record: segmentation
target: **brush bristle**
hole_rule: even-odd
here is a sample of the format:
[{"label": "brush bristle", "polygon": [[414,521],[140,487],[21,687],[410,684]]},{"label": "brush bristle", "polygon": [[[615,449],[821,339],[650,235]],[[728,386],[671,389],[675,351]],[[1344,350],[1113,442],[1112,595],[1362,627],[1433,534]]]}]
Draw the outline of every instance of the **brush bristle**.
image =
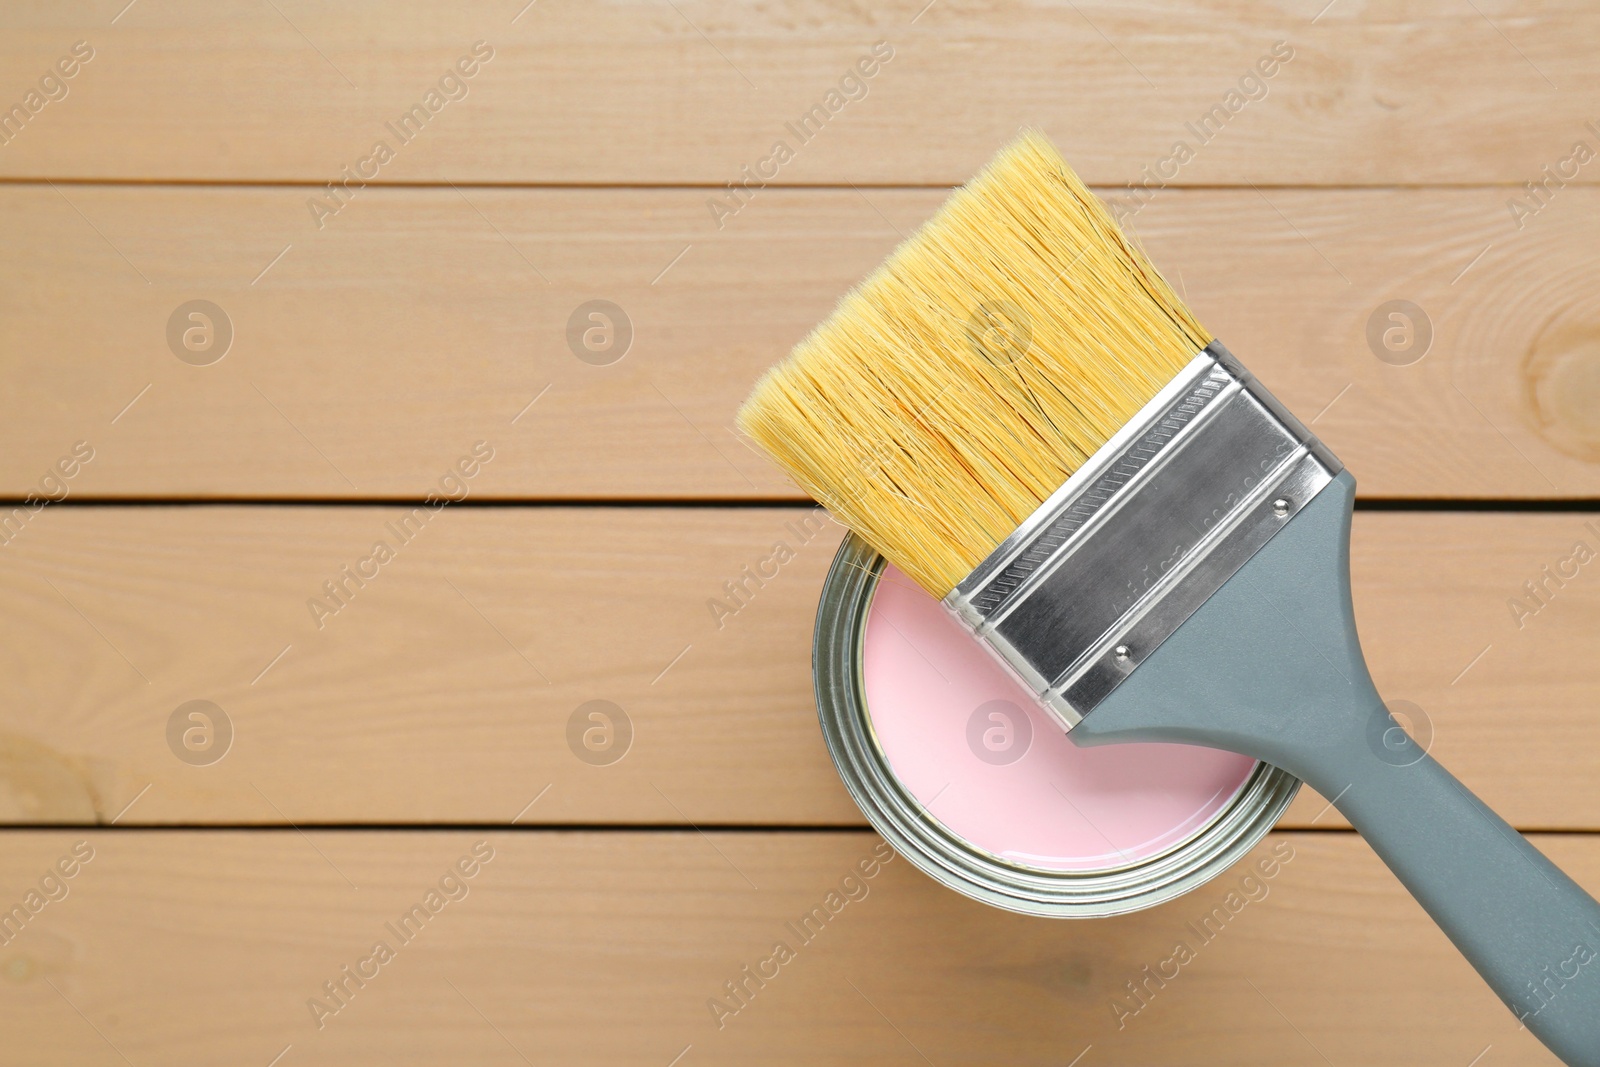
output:
[{"label": "brush bristle", "polygon": [[739,413],[739,426],[792,474],[801,487],[937,598],[941,599],[1192,359],[1211,338],[1042,134],[1028,132],[1008,147],[838,306],[834,313],[763,378]]}]

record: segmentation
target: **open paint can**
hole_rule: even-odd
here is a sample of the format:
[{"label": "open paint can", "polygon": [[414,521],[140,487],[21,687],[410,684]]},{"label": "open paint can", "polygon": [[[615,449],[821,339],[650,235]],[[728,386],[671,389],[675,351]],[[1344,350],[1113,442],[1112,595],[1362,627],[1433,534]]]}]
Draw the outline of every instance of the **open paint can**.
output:
[{"label": "open paint can", "polygon": [[1293,798],[1301,783],[1283,770],[1237,754],[1187,745],[1135,744],[1079,747],[1021,685],[938,603],[853,534],[842,544],[825,583],[815,629],[814,673],[822,731],[841,778],[878,833],[931,877],[976,899],[1017,912],[1056,917],[1108,916],[1150,907],[1193,889],[1231,867],[1271,829]]}]

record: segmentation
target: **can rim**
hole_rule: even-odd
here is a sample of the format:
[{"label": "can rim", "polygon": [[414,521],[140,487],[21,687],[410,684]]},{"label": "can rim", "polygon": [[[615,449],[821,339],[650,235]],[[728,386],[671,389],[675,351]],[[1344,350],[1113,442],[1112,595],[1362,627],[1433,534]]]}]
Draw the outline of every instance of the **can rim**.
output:
[{"label": "can rim", "polygon": [[1143,909],[1177,897],[1216,877],[1244,856],[1275,825],[1298,791],[1300,780],[1279,768],[1260,762],[1242,788],[1219,814],[1171,848],[1134,864],[1088,872],[1051,872],[1017,866],[971,844],[930,815],[894,776],[873,734],[863,688],[862,649],[867,614],[886,560],[857,536],[849,533],[838,550],[823,585],[814,632],[813,669],[820,725],[830,754],[848,791],[876,830],[915,865],[940,882],[980,901],[1019,913],[1066,918],[1103,917]]}]

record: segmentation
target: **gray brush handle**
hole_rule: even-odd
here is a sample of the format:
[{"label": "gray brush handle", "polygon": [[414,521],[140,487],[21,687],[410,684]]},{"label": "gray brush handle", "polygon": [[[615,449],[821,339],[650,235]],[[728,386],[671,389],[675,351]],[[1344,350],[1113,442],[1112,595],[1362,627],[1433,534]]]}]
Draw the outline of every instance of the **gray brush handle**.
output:
[{"label": "gray brush handle", "polygon": [[1194,743],[1250,755],[1293,772],[1334,802],[1506,1004],[1546,1046],[1574,1067],[1600,1067],[1600,904],[1434,761],[1394,723],[1371,681],[1358,643],[1349,588],[1348,540],[1355,481],[1342,472],[1068,734],[1079,745],[1142,740]]},{"label": "gray brush handle", "polygon": [[1360,740],[1299,753],[1288,768],[1330,798],[1447,935],[1490,986],[1530,1030],[1570,1065],[1600,1065],[1600,904],[1419,747],[1395,723],[1373,693],[1366,736],[1377,739],[1372,747]]}]

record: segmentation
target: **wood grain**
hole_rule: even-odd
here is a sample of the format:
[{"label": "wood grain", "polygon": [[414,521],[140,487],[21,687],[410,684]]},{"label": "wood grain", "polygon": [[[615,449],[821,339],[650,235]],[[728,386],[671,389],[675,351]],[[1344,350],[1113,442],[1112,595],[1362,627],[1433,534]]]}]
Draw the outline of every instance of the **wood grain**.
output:
[{"label": "wood grain", "polygon": [[[1171,0],[1137,6],[1062,0],[537,3],[75,0],[0,8],[0,501],[0,836],[0,1061],[85,1063],[932,1064],[1552,1064],[1323,799],[1305,791],[1254,856],[1293,856],[1143,1007],[1128,994],[1251,870],[1246,865],[1154,911],[1080,924],[1019,917],[971,902],[894,859],[865,884],[841,881],[880,845],[841,786],[816,728],[809,659],[816,596],[840,531],[801,527],[813,510],[729,428],[748,386],[1022,125],[1039,125],[1117,208],[1206,324],[1332,445],[1372,498],[1600,500],[1600,163],[1528,191],[1600,141],[1599,11],[1582,0],[1358,2]],[[1359,627],[1379,687],[1443,762],[1522,830],[1600,829],[1596,562],[1562,578],[1578,542],[1600,550],[1600,515],[1574,512],[1360,512],[1351,555]],[[865,890],[742,1007],[725,987],[838,888]],[[617,763],[584,761],[570,731],[592,701],[612,701],[633,732]],[[707,603],[782,539],[798,555],[720,625]],[[596,299],[620,306],[632,340],[613,364],[573,341]],[[1533,838],[1590,890],[1600,890],[1600,836],[1580,831]],[[230,344],[180,359],[184,304],[219,305]],[[341,1006],[323,988],[384,938],[399,951]],[[414,904],[465,888],[409,942],[386,929]],[[185,748],[191,701],[210,701],[211,748]],[[1250,101],[1226,95],[1274,49],[1283,57]],[[494,856],[463,883],[440,881],[480,841]],[[734,199],[726,187],[769,165],[780,138],[794,155]],[[382,539],[398,547],[360,583],[345,577]],[[45,877],[77,848],[93,852],[67,882]],[[429,494],[467,495],[467,503],[414,512]]]},{"label": "wood grain", "polygon": [[[781,182],[950,185],[965,180],[1019,125],[1036,124],[1060,139],[1091,181],[1123,185],[1168,156],[1180,137],[1199,147],[1174,180],[1192,184],[1372,184],[1494,182],[1520,184],[1563,157],[1600,109],[1600,87],[1589,51],[1600,17],[1582,0],[1466,5],[1434,0],[1390,8],[1309,0],[1262,6],[1241,0],[1187,0],[1130,8],[1109,3],[913,1],[870,7],[827,0],[770,6],[720,2],[569,4],[377,4],[144,3],[124,12],[125,0],[101,0],[8,10],[0,34],[7,103],[19,99],[76,40],[88,41],[96,56],[0,153],[0,173],[14,177],[331,182],[385,138],[397,152],[377,181],[725,184],[770,155],[779,138],[797,151]],[[386,127],[425,95],[481,39],[495,56],[405,144]],[[1294,56],[1206,142],[1188,133],[1281,40]],[[786,126],[826,99],[879,40],[894,57],[835,110],[820,132],[803,143]]]},{"label": "wood grain", "polygon": [[[404,546],[392,534],[400,507],[67,507],[47,509],[0,551],[0,675],[12,680],[0,716],[0,818],[16,822],[233,823],[498,823],[519,815],[524,823],[861,824],[823,749],[809,675],[812,626],[819,588],[840,534],[832,526],[804,539],[805,509],[446,507]],[[1352,559],[1358,623],[1380,689],[1432,736],[1433,752],[1515,824],[1528,829],[1600,827],[1600,727],[1592,713],[1600,688],[1590,647],[1600,616],[1600,586],[1590,562],[1560,588],[1549,584],[1538,612],[1513,614],[1508,602],[1570,555],[1577,540],[1600,549],[1600,520],[1589,514],[1358,513]],[[234,725],[232,749],[212,766],[185,765],[168,746],[167,722],[181,703],[213,700]],[[591,699],[617,703],[633,724],[632,750],[611,766],[588,766],[568,747],[568,720]],[[397,555],[319,627],[307,603],[383,538],[397,545]],[[718,619],[708,603],[782,540],[798,553],[735,614]],[[1290,825],[1339,825],[1320,799],[1303,797],[1292,811]]]},{"label": "wood grain", "polygon": [[[498,452],[478,491],[496,498],[719,498],[797,496],[772,466],[732,433],[732,415],[752,384],[940,202],[934,191],[767,190],[719,232],[708,218],[703,190],[367,190],[319,232],[305,216],[303,188],[0,187],[11,238],[0,252],[0,271],[12,279],[0,328],[10,386],[0,400],[0,492],[23,497],[76,441],[92,443],[97,457],[69,487],[80,497],[421,497],[461,452],[486,439]],[[1600,266],[1600,190],[1567,187],[1519,232],[1505,209],[1507,190],[1166,190],[1130,220],[1203,321],[1327,441],[1358,476],[1363,495],[1385,497],[1593,497],[1600,492]],[[168,318],[193,298],[217,302],[232,323],[232,346],[220,363],[193,367],[168,350]],[[620,304],[633,327],[631,350],[608,367],[581,362],[568,345],[568,323],[581,304],[600,297]],[[1368,346],[1369,323],[1390,327],[1379,308],[1399,298],[1420,306],[1432,341],[1413,366],[1388,365]]]},{"label": "wood grain", "polygon": [[[1080,922],[1021,917],[969,901],[894,858],[863,880],[855,871],[881,842],[872,834],[521,833],[504,827],[472,832],[5,833],[0,854],[0,901],[17,901],[79,840],[94,850],[92,858],[0,953],[9,992],[0,1007],[9,1053],[18,1062],[266,1063],[289,1047],[284,1063],[578,1062],[599,1065],[691,1063],[1063,1064],[1092,1046],[1085,1063],[1239,1065],[1383,1062],[1459,1067],[1491,1047],[1495,1064],[1553,1064],[1354,834],[1279,833],[1260,844],[1248,860],[1185,897],[1140,914]],[[481,841],[492,853],[406,944],[387,930]],[[1600,889],[1600,843],[1588,835],[1533,838],[1590,890]],[[734,1005],[724,986],[769,957],[781,939],[794,955],[719,1028],[709,1001]],[[1125,986],[1171,955],[1181,939],[1195,956],[1119,1025],[1113,1002],[1136,1006]],[[383,940],[394,955],[339,1005],[322,990]],[[854,895],[805,943],[787,927],[844,885]],[[1204,941],[1192,929],[1233,892],[1240,904]],[[307,1003],[317,996],[340,1010],[317,1017]],[[1269,856],[1280,860],[1269,879],[1250,865]]]}]

